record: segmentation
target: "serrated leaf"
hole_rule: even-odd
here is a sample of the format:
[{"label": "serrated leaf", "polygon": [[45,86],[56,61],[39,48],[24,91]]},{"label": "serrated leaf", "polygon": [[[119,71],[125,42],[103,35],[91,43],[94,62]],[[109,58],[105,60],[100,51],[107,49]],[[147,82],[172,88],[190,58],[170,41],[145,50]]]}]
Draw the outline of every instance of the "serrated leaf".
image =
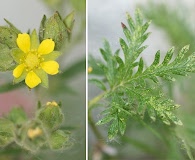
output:
[{"label": "serrated leaf", "polygon": [[99,88],[105,91],[106,91],[106,87],[100,80],[94,79],[89,79],[89,82],[94,84]]}]

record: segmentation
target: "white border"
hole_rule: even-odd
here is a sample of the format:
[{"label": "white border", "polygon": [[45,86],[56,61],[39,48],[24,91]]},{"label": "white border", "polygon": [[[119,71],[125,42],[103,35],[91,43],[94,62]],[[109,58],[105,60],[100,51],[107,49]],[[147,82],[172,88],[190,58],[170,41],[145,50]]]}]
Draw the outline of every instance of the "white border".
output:
[{"label": "white border", "polygon": [[86,0],[86,160],[88,160],[88,0]]}]

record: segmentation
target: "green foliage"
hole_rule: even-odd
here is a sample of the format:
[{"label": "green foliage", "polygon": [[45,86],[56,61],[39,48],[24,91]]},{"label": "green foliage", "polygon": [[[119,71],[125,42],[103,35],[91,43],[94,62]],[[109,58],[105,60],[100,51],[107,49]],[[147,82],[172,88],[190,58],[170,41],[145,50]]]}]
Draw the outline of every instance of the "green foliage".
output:
[{"label": "green foliage", "polygon": [[[185,56],[189,50],[189,46],[183,47],[177,55],[173,59],[174,48],[171,48],[166,54],[161,63],[160,55],[160,51],[156,52],[154,60],[150,66],[146,67],[143,58],[139,56],[147,46],[143,45],[150,34],[147,32],[150,22],[144,23],[140,12],[138,9],[135,14],[135,20],[132,19],[128,13],[127,16],[128,27],[122,23],[123,30],[126,40],[120,38],[120,43],[124,56],[124,60],[119,54],[119,49],[113,55],[110,45],[106,40],[104,43],[104,49],[99,49],[105,62],[96,61],[96,65],[105,75],[104,81],[99,79],[95,80],[92,80],[97,86],[105,91],[104,97],[109,101],[109,105],[101,114],[105,116],[97,123],[99,125],[109,123],[108,135],[109,139],[113,139],[120,131],[121,136],[124,134],[128,117],[132,117],[143,121],[147,114],[154,123],[156,121],[164,123],[166,125],[182,125],[181,120],[176,116],[174,112],[178,107],[173,101],[164,95],[161,85],[162,78],[168,81],[175,81],[175,77],[178,75],[183,76],[187,76],[189,72],[194,72],[194,66],[195,54],[191,54],[190,56]],[[107,90],[102,86],[110,86]]]},{"label": "green foliage", "polygon": [[74,12],[71,13],[63,20],[58,12],[56,12],[53,16],[48,19],[47,18],[45,15],[43,16],[40,27],[39,34],[40,41],[50,38],[53,39],[56,45],[55,44],[55,49],[58,50],[62,49],[67,41],[69,37],[70,40],[71,32],[73,27],[74,19]]},{"label": "green foliage", "polygon": [[5,19],[5,20],[9,26],[0,26],[0,59],[2,60],[0,66],[0,71],[3,71],[12,70],[15,65],[15,63],[11,55],[11,50],[17,46],[16,43],[16,39],[19,33],[21,33],[15,26]]},{"label": "green foliage", "polygon": [[57,103],[53,101],[54,102],[49,102],[43,107],[40,103],[37,112],[36,110],[36,115],[34,119],[29,119],[26,114],[22,108],[14,108],[10,111],[8,115],[0,119],[0,126],[1,124],[0,133],[0,147],[5,147],[9,144],[16,144],[23,149],[32,152],[39,152],[39,149],[46,149],[63,150],[72,145],[70,138],[70,132],[63,130],[58,129],[62,123],[63,115],[61,109]]}]

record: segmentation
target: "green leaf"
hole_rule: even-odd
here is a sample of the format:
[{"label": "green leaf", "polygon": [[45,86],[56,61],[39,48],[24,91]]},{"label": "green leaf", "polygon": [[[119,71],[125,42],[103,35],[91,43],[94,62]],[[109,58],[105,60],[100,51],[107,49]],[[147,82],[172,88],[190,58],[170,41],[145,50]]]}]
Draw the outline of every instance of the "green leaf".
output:
[{"label": "green leaf", "polygon": [[7,118],[15,124],[17,125],[21,125],[27,121],[27,116],[23,108],[22,107],[18,107],[16,108],[12,108],[10,112],[8,113]]},{"label": "green leaf", "polygon": [[100,125],[102,125],[108,123],[114,119],[114,117],[112,116],[106,116],[102,119],[100,120],[95,124]]},{"label": "green leaf", "polygon": [[1,61],[0,66],[0,71],[4,71],[2,72],[6,71],[11,70],[14,68],[15,64],[15,63],[11,55],[11,52],[9,48],[5,45],[0,43],[0,57]]},{"label": "green leaf", "polygon": [[114,138],[117,134],[119,129],[118,126],[118,122],[119,121],[115,120],[113,121],[112,122],[112,123],[109,128],[108,133],[108,137],[110,140]]},{"label": "green leaf", "polygon": [[67,148],[71,146],[72,144],[72,142],[70,142],[70,133],[60,130],[56,130],[58,131],[55,131],[50,135],[49,140],[50,148],[56,150],[62,150]]},{"label": "green leaf", "polygon": [[13,142],[14,140],[14,134],[13,136],[14,130],[14,126],[13,124],[10,120],[2,118],[0,120],[0,127],[1,125],[0,130],[0,147],[4,147],[9,144]]},{"label": "green leaf", "polygon": [[164,65],[164,66],[168,64],[172,58],[174,51],[174,47],[172,47],[167,53],[165,56],[164,61],[163,59],[162,65]]},{"label": "green leaf", "polygon": [[121,135],[124,135],[126,128],[126,121],[122,118],[123,119],[119,119],[119,128]]},{"label": "green leaf", "polygon": [[94,84],[99,88],[105,91],[106,91],[106,87],[100,80],[94,79],[89,79],[89,82]]}]

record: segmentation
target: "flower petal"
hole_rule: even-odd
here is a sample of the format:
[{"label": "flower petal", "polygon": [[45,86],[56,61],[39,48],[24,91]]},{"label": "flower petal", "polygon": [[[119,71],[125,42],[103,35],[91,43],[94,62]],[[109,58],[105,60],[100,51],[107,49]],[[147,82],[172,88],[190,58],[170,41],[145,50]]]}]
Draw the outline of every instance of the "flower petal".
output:
[{"label": "flower petal", "polygon": [[41,79],[32,71],[30,71],[27,75],[25,79],[25,83],[26,83],[28,87],[33,88],[37,86],[37,85],[41,83]]},{"label": "flower petal", "polygon": [[36,30],[34,29],[30,37],[31,45],[30,43],[31,47],[31,50],[37,50],[39,46],[39,39],[37,35]]},{"label": "flower petal", "polygon": [[19,78],[23,72],[24,70],[25,65],[23,64],[21,64],[17,66],[13,71],[13,75],[15,78]]},{"label": "flower petal", "polygon": [[25,53],[27,53],[30,49],[30,36],[28,34],[24,33],[25,34],[18,34],[17,43],[18,47]]},{"label": "flower petal", "polygon": [[20,60],[21,59],[25,56],[25,53],[21,50],[18,48],[14,48],[13,50],[12,48],[11,54],[13,58],[17,63],[21,63]]},{"label": "flower petal", "polygon": [[47,54],[51,53],[54,49],[55,45],[54,41],[51,39],[47,39],[43,41],[42,41],[38,49],[38,53],[41,55]]},{"label": "flower petal", "polygon": [[40,64],[43,70],[47,73],[53,75],[57,74],[59,72],[58,68],[59,70],[59,64],[55,61],[46,61],[48,62],[43,62]]}]

